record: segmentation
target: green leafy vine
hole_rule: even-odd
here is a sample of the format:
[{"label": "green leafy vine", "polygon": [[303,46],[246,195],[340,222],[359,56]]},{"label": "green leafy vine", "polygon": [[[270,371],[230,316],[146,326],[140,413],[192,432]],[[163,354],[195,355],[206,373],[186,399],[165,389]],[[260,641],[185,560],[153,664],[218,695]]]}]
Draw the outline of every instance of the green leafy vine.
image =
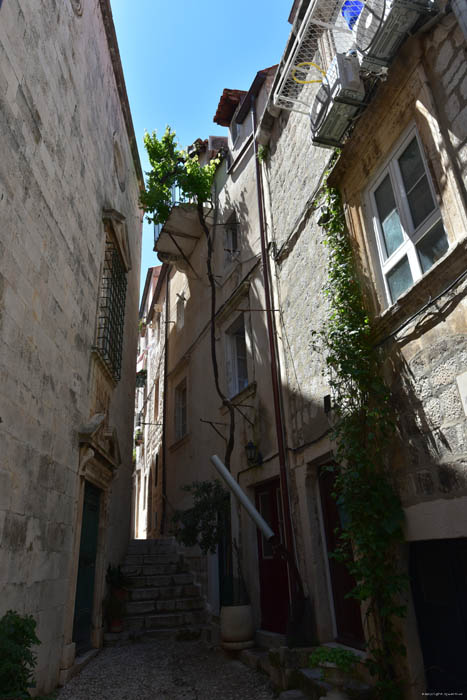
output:
[{"label": "green leafy vine", "polygon": [[393,484],[386,457],[394,429],[389,400],[389,393],[381,376],[379,358],[373,346],[371,329],[354,263],[353,254],[339,193],[325,184],[323,191],[320,222],[325,232],[325,244],[329,252],[328,276],[325,293],[329,303],[330,312],[322,332],[327,352],[326,362],[329,374],[335,421],[333,430],[336,447],[335,496],[345,516],[338,547],[333,556],[345,563],[357,583],[351,595],[364,604],[369,656],[367,663],[370,672],[376,679],[378,697],[388,700],[398,700],[403,697],[402,684],[396,673],[397,659],[405,654],[397,620],[405,616],[405,606],[402,600],[407,581],[398,564],[398,547],[403,541],[403,511]]}]

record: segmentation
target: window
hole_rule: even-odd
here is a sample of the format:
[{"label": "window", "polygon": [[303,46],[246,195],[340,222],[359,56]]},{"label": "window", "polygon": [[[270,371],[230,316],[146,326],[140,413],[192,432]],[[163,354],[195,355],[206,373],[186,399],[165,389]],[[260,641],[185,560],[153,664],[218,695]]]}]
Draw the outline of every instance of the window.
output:
[{"label": "window", "polygon": [[235,121],[235,115],[231,122],[230,128],[232,141],[233,146],[235,146],[239,133],[239,124]]},{"label": "window", "polygon": [[228,392],[230,398],[234,396],[248,385],[247,357],[244,318],[243,313],[226,332],[226,361]]},{"label": "window", "polygon": [[238,238],[237,229],[238,225],[234,213],[229,218],[224,228],[224,268],[227,268],[238,256]]},{"label": "window", "polygon": [[370,191],[371,208],[383,278],[387,295],[393,303],[446,253],[449,246],[430,177],[425,162],[420,142],[416,134],[412,132],[395,152]]},{"label": "window", "polygon": [[97,341],[96,345],[100,356],[116,381],[120,380],[120,375],[122,356],[124,321],[127,280],[125,268],[119,252],[111,236],[107,234],[106,238],[104,262],[102,274],[98,312]]},{"label": "window", "polygon": [[187,432],[187,389],[186,378],[175,387],[175,439],[178,440],[185,436]]},{"label": "window", "polygon": [[156,342],[158,343],[160,342],[161,332],[161,324],[160,315],[157,317],[155,331]]},{"label": "window", "polygon": [[184,326],[185,301],[184,295],[180,296],[180,294],[176,304],[176,325],[178,330],[181,330]]},{"label": "window", "polygon": [[159,453],[156,453],[154,461],[154,487],[157,487],[158,483],[159,461]]},{"label": "window", "polygon": [[154,422],[157,422],[159,414],[159,378],[157,378],[155,382],[154,389]]}]

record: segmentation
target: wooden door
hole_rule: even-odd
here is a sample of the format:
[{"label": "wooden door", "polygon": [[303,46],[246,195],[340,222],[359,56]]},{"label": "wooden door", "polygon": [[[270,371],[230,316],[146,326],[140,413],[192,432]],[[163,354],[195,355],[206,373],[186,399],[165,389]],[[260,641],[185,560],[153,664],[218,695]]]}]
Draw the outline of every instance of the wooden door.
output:
[{"label": "wooden door", "polygon": [[80,545],[73,632],[73,640],[76,644],[78,653],[85,651],[91,647],[91,637],[94,591],[95,571],[98,537],[100,501],[101,491],[87,481],[85,487]]},{"label": "wooden door", "polygon": [[[287,564],[283,560],[273,556],[272,547],[265,539],[258,529],[258,549],[262,622],[262,629],[283,634],[286,634],[289,606],[289,598]],[[279,478],[257,487],[255,491],[255,497],[256,507],[274,532],[280,536],[282,544],[284,539],[281,493]]]},{"label": "wooden door", "polygon": [[467,696],[467,538],[415,542],[410,544],[410,571],[413,596],[425,668],[428,693],[455,694]]},{"label": "wooden door", "polygon": [[364,634],[362,624],[360,603],[355,599],[346,597],[349,592],[354,588],[356,582],[344,564],[335,560],[330,554],[338,547],[338,532],[342,525],[341,519],[343,515],[339,511],[336,501],[332,496],[335,475],[324,468],[320,473],[319,477],[320,493],[329,569],[337,632],[336,640],[341,643],[358,648],[362,648],[364,644]]}]

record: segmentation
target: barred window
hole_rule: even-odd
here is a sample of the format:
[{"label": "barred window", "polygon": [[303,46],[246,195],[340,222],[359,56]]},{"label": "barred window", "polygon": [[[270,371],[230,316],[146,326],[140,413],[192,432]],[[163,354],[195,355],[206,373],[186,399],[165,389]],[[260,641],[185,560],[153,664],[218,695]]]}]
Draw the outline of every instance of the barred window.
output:
[{"label": "barred window", "polygon": [[120,380],[126,293],[127,283],[126,271],[120,254],[111,237],[107,234],[106,240],[104,264],[102,273],[98,315],[97,348],[102,359],[116,381]]}]

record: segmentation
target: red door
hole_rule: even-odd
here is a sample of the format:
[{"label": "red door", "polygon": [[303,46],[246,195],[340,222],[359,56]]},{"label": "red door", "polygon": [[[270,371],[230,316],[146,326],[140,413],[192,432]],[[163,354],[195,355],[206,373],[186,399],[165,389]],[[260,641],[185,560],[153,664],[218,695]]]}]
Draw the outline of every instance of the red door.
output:
[{"label": "red door", "polygon": [[[272,548],[258,529],[258,548],[260,583],[260,590],[262,621],[262,629],[274,632],[285,634],[287,626],[289,602],[287,564],[283,560],[273,556]],[[257,487],[255,491],[256,507],[274,532],[280,536],[282,543],[284,539],[281,495],[279,478]]]},{"label": "red door", "polygon": [[337,631],[337,641],[360,649],[364,644],[364,634],[362,625],[360,604],[356,599],[345,597],[357,583],[344,564],[329,556],[338,547],[338,535],[335,531],[341,529],[341,516],[336,501],[332,496],[334,477],[333,473],[323,469],[319,476],[320,492],[326,541]]}]

